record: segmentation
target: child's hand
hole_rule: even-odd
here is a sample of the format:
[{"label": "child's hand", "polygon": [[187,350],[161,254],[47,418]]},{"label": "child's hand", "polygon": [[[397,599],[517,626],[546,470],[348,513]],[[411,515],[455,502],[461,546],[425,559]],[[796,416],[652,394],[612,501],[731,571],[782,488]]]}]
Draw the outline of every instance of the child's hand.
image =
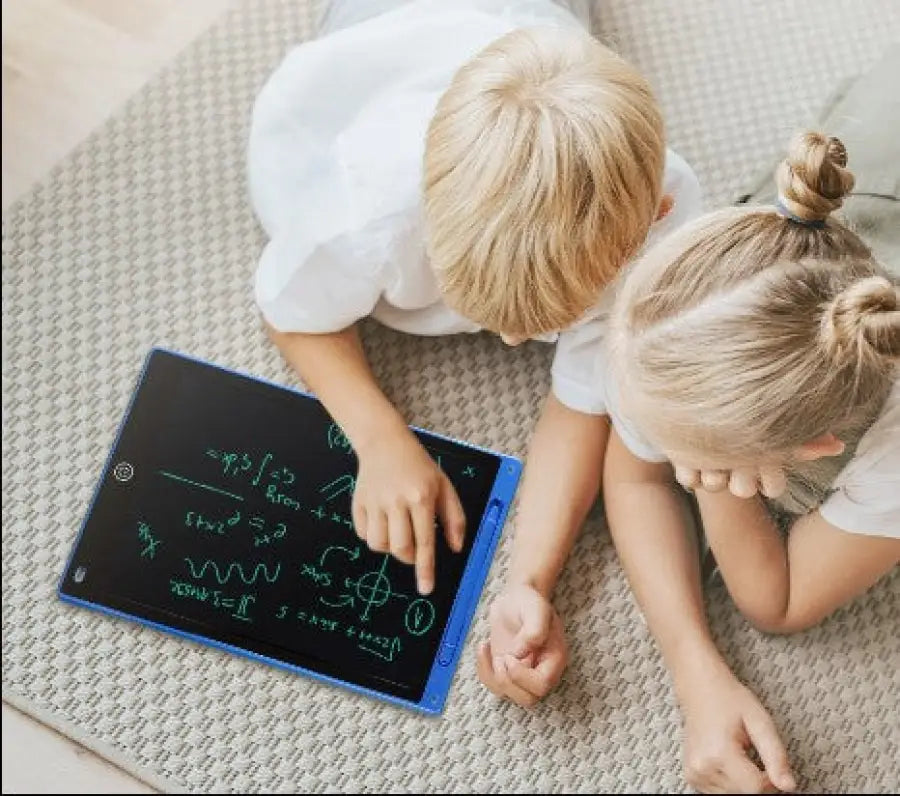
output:
[{"label": "child's hand", "polygon": [[705,469],[701,470],[675,463],[675,477],[678,482],[687,489],[692,490],[700,488],[713,492],[721,491],[727,487],[735,497],[748,498],[755,496],[758,492],[770,498],[776,497],[783,493],[786,487],[786,479],[782,468],[775,466],[765,466],[741,468],[729,470]]},{"label": "child's hand", "polygon": [[375,552],[389,552],[407,564],[415,564],[418,589],[423,594],[429,594],[434,587],[435,517],[440,517],[448,543],[457,553],[462,547],[465,529],[465,514],[454,487],[411,432],[405,430],[399,434],[381,440],[363,453],[359,453],[359,468],[352,506],[353,519],[357,534]]},{"label": "child's hand", "polygon": [[[697,683],[691,692],[681,697],[685,720],[685,742],[684,757],[687,781],[698,791],[706,793],[760,793],[796,790],[796,783],[791,773],[785,749],[772,720],[757,698],[728,672]],[[754,747],[765,769],[760,769],[748,756],[749,747]]]},{"label": "child's hand", "polygon": [[525,707],[533,706],[559,683],[568,661],[568,651],[561,619],[549,601],[531,586],[519,585],[507,589],[492,605],[490,613],[491,638],[479,647],[477,666],[480,679],[496,696],[505,697]]}]

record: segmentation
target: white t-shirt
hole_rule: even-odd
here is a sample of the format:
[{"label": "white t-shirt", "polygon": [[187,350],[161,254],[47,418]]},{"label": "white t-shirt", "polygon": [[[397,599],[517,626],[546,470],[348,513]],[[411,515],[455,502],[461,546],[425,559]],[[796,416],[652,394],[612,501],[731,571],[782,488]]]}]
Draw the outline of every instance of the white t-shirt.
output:
[{"label": "white t-shirt", "polygon": [[[828,523],[844,531],[865,535],[900,537],[900,379],[891,392],[880,415],[859,442],[853,457],[839,473],[832,486],[832,490],[817,509]],[[614,391],[610,389],[607,401],[607,408],[612,423],[623,442],[635,456],[646,461],[657,462],[666,461],[666,456],[642,436],[640,432],[625,416],[622,410],[622,402]]]},{"label": "white t-shirt", "polygon": [[[583,26],[573,15],[550,0],[418,0],[292,49],[264,86],[254,105],[248,152],[249,181],[252,203],[269,237],[256,273],[256,301],[268,322],[282,331],[325,333],[341,330],[369,314],[391,328],[414,334],[433,335],[480,331],[478,326],[445,306],[425,253],[421,187],[425,134],[438,100],[461,65],[495,39],[516,28],[538,25]],[[552,370],[554,391],[560,401],[578,411],[599,414],[605,412],[605,396],[596,353],[602,340],[604,300],[573,327],[560,333]],[[675,198],[671,214],[651,228],[648,244],[701,212],[700,187],[690,167],[674,152],[667,153],[663,190]]]},{"label": "white t-shirt", "polygon": [[833,485],[834,490],[818,509],[827,522],[848,532],[883,536],[900,537],[900,380],[898,380],[888,398],[880,415],[860,441],[853,457],[841,471]]}]

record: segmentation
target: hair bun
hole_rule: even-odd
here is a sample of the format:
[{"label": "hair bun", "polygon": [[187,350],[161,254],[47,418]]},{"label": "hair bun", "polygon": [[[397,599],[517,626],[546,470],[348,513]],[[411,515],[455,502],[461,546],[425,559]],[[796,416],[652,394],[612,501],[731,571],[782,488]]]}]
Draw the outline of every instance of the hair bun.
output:
[{"label": "hair bun", "polygon": [[776,174],[776,183],[781,200],[792,214],[807,221],[822,221],[833,211],[841,206],[844,198],[853,188],[855,180],[853,174],[846,169],[848,158],[845,146],[838,138],[826,136],[818,132],[808,131],[798,135],[791,143],[787,156],[778,167]]},{"label": "hair bun", "polygon": [[883,276],[872,276],[855,282],[836,296],[828,307],[824,315],[822,332],[826,346],[834,357],[874,355],[892,361],[900,358],[900,289]]}]

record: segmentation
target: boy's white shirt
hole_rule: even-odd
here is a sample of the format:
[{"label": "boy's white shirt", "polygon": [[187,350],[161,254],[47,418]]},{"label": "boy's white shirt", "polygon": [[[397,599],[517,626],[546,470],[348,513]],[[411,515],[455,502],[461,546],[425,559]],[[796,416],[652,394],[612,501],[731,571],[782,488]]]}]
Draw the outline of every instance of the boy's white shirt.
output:
[{"label": "boy's white shirt", "polygon": [[[550,0],[420,0],[294,48],[263,87],[254,106],[248,150],[249,187],[254,208],[269,237],[256,273],[256,300],[267,321],[282,331],[321,333],[338,331],[369,315],[392,328],[413,334],[434,335],[479,331],[479,327],[444,305],[425,253],[421,180],[426,130],[437,102],[458,68],[487,44],[515,28],[546,24],[583,26],[573,15]],[[602,347],[605,315],[614,293],[610,289],[577,325],[559,334],[552,370],[554,395],[576,411],[597,414],[606,412],[604,363],[596,354]],[[691,169],[677,154],[668,151],[663,190],[675,198],[671,213],[651,228],[646,246],[701,212],[700,187]]]}]

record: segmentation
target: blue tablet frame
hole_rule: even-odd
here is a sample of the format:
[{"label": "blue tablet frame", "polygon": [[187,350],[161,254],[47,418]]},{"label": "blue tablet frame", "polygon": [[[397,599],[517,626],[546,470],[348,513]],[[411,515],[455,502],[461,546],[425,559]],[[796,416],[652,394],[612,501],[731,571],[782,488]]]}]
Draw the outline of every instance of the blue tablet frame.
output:
[{"label": "blue tablet frame", "polygon": [[313,394],[163,347],[152,347],[145,360],[138,381],[121,421],[90,504],[57,586],[58,598],[67,603],[138,623],[169,634],[239,655],[406,708],[410,708],[431,715],[440,715],[445,707],[449,692],[499,540],[521,476],[522,462],[517,458],[415,426],[411,428],[436,438],[498,457],[501,461],[458,588],[421,698],[418,702],[391,695],[211,638],[179,629],[65,593],[63,589],[75,556],[101,490],[112,467],[115,452],[155,353],[162,353],[188,360],[306,397],[318,400]]}]

